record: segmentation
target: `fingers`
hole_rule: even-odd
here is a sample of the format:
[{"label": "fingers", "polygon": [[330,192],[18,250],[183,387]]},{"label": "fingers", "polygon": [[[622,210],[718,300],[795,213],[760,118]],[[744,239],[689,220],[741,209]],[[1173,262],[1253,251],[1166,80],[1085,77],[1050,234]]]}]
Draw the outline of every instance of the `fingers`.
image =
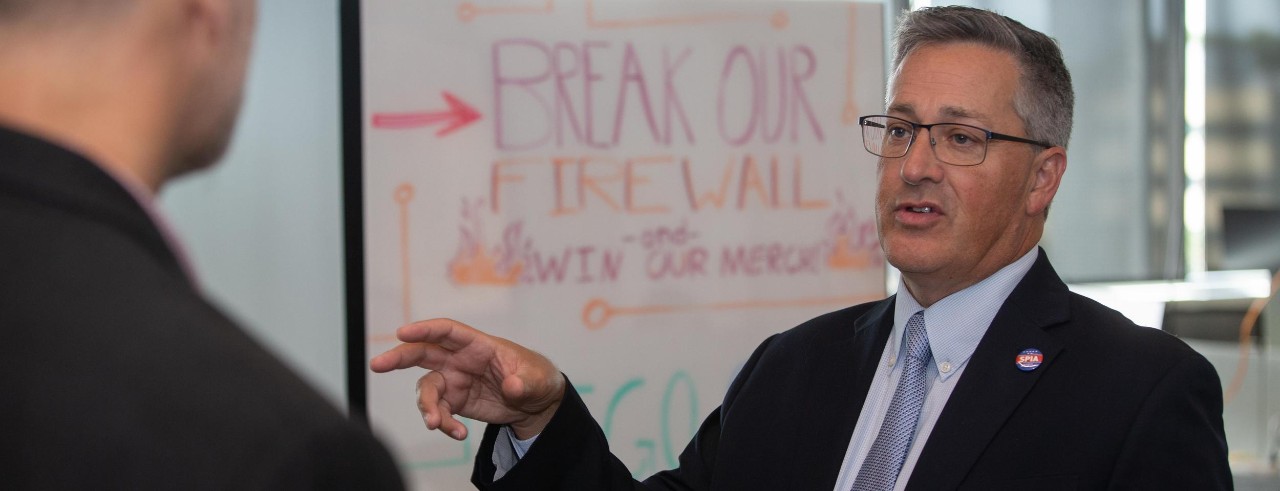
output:
[{"label": "fingers", "polygon": [[403,326],[397,330],[397,338],[401,341],[407,343],[419,343],[423,342],[436,344],[451,351],[456,351],[466,347],[484,334],[467,325],[450,319],[441,318],[416,322]]},{"label": "fingers", "polygon": [[448,357],[450,352],[439,346],[423,343],[411,343],[407,344],[401,344],[377,356],[370,360],[370,369],[377,373],[383,373],[398,369],[414,367],[420,367],[434,370],[440,368]]},{"label": "fingers", "polygon": [[466,438],[468,430],[465,425],[456,419],[453,414],[451,404],[443,398],[445,387],[443,376],[436,372],[431,372],[419,379],[418,386],[418,407],[428,430],[438,430],[456,440],[462,440]]},{"label": "fingers", "polygon": [[452,438],[460,441],[465,439],[468,431],[465,425],[455,418],[447,401],[441,401],[440,407],[444,416],[439,426],[440,431],[448,435]]},{"label": "fingers", "polygon": [[439,369],[451,354],[473,346],[480,347],[478,351],[468,350],[478,354],[492,352],[488,349],[495,345],[495,338],[459,322],[449,319],[431,319],[413,323],[403,326],[397,330],[397,338],[404,343],[377,356],[370,361],[370,368],[375,372],[381,373],[403,368],[416,367]]}]

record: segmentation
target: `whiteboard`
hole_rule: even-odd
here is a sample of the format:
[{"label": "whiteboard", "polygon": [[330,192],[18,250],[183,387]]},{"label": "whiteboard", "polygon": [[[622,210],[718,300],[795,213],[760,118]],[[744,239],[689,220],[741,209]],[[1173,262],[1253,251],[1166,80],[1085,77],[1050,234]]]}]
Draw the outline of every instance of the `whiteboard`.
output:
[{"label": "whiteboard", "polygon": [[[394,346],[394,329],[411,320],[448,316],[547,354],[567,375],[604,429],[615,452],[639,478],[675,465],[678,455],[755,346],[763,339],[821,313],[884,296],[885,272],[874,223],[875,158],[862,149],[856,116],[881,112],[884,76],[882,14],[879,5],[832,2],[425,0],[360,2],[360,43],[365,359]],[[462,443],[425,430],[413,399],[418,370],[366,377],[369,422],[395,454],[414,489],[467,489],[482,423],[467,422],[473,437]]]}]

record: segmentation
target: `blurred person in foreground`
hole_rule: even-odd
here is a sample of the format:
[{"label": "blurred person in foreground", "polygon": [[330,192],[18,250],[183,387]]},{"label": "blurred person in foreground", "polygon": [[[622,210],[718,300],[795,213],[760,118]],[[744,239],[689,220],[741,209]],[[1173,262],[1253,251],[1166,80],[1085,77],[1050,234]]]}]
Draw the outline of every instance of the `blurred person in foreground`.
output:
[{"label": "blurred person in foreground", "polygon": [[213,164],[226,149],[240,105],[256,13],[254,0],[0,0],[0,488],[16,489],[400,489],[400,476],[388,452],[361,426],[349,420],[200,295],[183,253],[156,210],[155,196],[169,179]]}]

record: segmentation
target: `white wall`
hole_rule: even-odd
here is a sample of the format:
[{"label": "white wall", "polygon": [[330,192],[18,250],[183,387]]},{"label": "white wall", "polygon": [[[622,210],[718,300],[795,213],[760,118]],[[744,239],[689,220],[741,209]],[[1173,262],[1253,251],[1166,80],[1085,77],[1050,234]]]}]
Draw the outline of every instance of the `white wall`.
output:
[{"label": "white wall", "polygon": [[258,35],[252,58],[245,103],[235,138],[225,159],[215,168],[169,185],[162,194],[162,205],[192,257],[202,286],[225,310],[336,403],[345,406],[345,324],[342,228],[339,30],[337,0],[260,0]]}]

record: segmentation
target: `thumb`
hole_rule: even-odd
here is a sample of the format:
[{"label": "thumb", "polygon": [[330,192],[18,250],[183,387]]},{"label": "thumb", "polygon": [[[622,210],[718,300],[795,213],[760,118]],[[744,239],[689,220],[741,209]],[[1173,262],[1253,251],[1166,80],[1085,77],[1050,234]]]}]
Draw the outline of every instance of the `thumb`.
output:
[{"label": "thumb", "polygon": [[540,412],[556,404],[563,396],[563,386],[554,382],[563,380],[560,374],[556,372],[554,380],[534,379],[529,379],[513,374],[506,377],[503,381],[502,386],[503,396],[508,402],[511,407],[527,413],[535,413]]},{"label": "thumb", "polygon": [[514,405],[518,405],[524,402],[528,396],[526,393],[527,385],[523,379],[519,375],[513,374],[508,374],[502,382],[502,392],[503,398]]}]

